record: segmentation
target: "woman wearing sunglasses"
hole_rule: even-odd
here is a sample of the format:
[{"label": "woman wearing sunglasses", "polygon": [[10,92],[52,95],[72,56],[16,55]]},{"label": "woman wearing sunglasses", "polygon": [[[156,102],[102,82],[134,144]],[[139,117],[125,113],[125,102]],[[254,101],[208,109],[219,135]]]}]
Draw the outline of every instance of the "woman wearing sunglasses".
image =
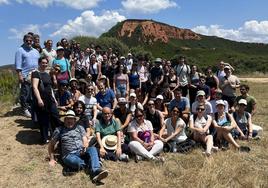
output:
[{"label": "woman wearing sunglasses", "polygon": [[218,148],[213,146],[213,136],[209,134],[209,128],[212,122],[212,117],[209,115],[205,115],[205,105],[202,103],[201,103],[197,106],[196,110],[197,114],[191,115],[190,118],[189,124],[190,128],[193,132],[193,138],[196,142],[200,142],[206,144],[206,151],[202,153],[209,157],[211,155],[212,149],[216,151],[218,150]]},{"label": "woman wearing sunglasses", "polygon": [[159,140],[155,140],[154,138],[153,129],[152,123],[144,118],[144,111],[138,108],[135,111],[135,117],[128,128],[128,132],[130,133],[131,141],[129,145],[130,150],[136,154],[136,160],[139,160],[143,158],[151,160],[158,160],[163,161],[163,158],[157,157],[155,156],[158,154],[163,150],[163,142]]}]

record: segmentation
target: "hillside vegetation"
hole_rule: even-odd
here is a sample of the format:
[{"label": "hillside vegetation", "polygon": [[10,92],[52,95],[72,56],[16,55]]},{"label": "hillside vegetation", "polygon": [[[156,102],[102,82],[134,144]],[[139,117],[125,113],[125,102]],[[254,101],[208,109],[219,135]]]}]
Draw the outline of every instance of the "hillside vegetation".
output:
[{"label": "hillside vegetation", "polygon": [[[264,72],[264,73],[268,71],[268,44],[254,43],[237,42],[217,37],[200,35],[200,40],[195,39],[190,37],[195,34],[191,33],[187,36],[183,36],[187,39],[180,39],[170,38],[166,43],[160,40],[154,41],[154,37],[153,33],[149,36],[144,36],[144,28],[147,28],[148,20],[138,20],[140,24],[135,24],[135,28],[131,29],[133,30],[130,37],[128,31],[125,31],[126,33],[122,35],[122,27],[127,22],[137,22],[137,20],[126,20],[118,23],[107,32],[102,34],[100,38],[105,37],[112,37],[116,38],[127,45],[131,49],[134,47],[138,47],[152,53],[153,57],[160,57],[170,59],[177,55],[186,55],[189,59],[189,64],[197,64],[201,68],[208,66],[215,66],[215,64],[221,60],[232,64],[236,69],[237,73],[248,73],[253,71]],[[150,20],[156,24],[164,25],[166,29],[167,24],[157,22]],[[169,26],[172,30],[174,26]],[[185,32],[180,35],[185,35]],[[170,33],[168,30],[166,33]]]}]

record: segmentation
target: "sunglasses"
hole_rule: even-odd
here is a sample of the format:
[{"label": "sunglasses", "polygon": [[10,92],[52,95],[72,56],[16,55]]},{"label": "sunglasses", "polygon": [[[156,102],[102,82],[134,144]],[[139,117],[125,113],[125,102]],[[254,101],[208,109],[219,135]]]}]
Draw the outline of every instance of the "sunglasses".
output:
[{"label": "sunglasses", "polygon": [[203,108],[197,108],[197,111],[201,111],[199,110],[203,111],[206,109]]},{"label": "sunglasses", "polygon": [[144,116],[142,114],[140,115],[136,115],[136,118],[140,118]]},{"label": "sunglasses", "polygon": [[152,103],[148,104],[148,106],[155,106],[153,105],[155,104]]}]

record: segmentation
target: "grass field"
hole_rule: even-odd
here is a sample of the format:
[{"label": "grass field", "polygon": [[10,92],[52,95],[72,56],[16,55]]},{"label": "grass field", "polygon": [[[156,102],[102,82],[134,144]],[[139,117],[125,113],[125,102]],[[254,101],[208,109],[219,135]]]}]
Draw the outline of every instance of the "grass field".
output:
[{"label": "grass field", "polygon": [[[232,150],[222,151],[215,154],[210,158],[206,158],[201,154],[203,149],[197,149],[188,154],[162,154],[166,159],[165,164],[160,164],[147,161],[136,163],[133,160],[128,163],[104,161],[105,168],[109,170],[109,177],[103,181],[104,185],[98,185],[101,187],[199,187],[268,187],[268,154],[267,150],[268,142],[267,136],[268,120],[268,90],[267,83],[248,83],[251,88],[250,93],[255,96],[258,102],[258,113],[253,118],[253,123],[261,125],[264,129],[262,140],[242,141],[240,143],[251,147],[251,153],[242,153]],[[58,164],[55,168],[51,168],[46,160],[47,154],[47,147],[39,145],[39,134],[38,129],[31,125],[30,120],[24,118],[18,115],[17,109],[7,112],[2,110],[2,114],[0,118],[0,140],[1,144],[0,157],[0,166],[2,170],[0,178],[0,187],[95,187],[84,172],[80,172],[73,176],[69,177],[62,176],[62,166]]]}]

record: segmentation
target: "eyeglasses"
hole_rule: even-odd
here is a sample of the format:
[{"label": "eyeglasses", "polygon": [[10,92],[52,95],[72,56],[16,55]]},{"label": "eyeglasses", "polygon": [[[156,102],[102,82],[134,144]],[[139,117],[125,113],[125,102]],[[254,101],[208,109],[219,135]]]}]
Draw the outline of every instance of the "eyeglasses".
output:
[{"label": "eyeglasses", "polygon": [[147,105],[149,106],[154,106],[154,103],[150,103],[150,104]]},{"label": "eyeglasses", "polygon": [[204,111],[206,109],[202,108],[197,108],[197,111]]}]

